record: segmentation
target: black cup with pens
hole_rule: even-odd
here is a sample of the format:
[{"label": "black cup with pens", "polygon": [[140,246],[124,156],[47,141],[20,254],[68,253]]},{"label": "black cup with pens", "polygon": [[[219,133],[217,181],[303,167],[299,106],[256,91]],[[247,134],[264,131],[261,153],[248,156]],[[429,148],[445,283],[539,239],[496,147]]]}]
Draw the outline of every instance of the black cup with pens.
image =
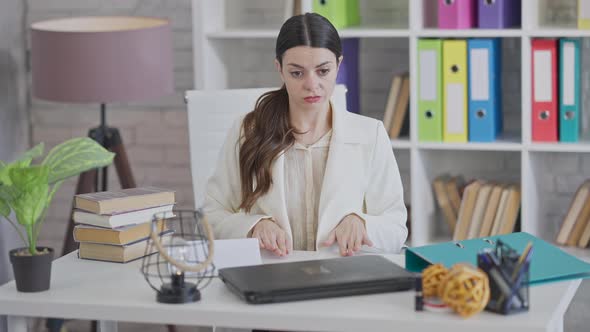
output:
[{"label": "black cup with pens", "polygon": [[486,307],[487,311],[498,313],[506,315],[526,311],[529,309],[529,272],[532,253],[532,246],[529,242],[521,254],[519,254],[512,248],[500,240],[497,240],[495,248],[488,248],[484,249],[478,253],[477,258],[478,267],[487,273],[489,279],[490,289],[490,299]]}]

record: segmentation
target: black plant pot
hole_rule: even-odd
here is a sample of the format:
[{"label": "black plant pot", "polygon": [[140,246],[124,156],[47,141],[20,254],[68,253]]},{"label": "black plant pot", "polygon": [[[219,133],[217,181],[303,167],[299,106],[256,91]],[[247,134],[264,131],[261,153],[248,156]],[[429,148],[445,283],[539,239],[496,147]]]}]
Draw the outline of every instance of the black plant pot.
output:
[{"label": "black plant pot", "polygon": [[18,255],[17,253],[24,251],[28,252],[28,248],[20,248],[14,249],[9,252],[10,260],[12,264],[17,290],[21,292],[38,292],[48,290],[50,286],[51,272],[51,265],[52,263],[54,250],[52,248],[42,247],[37,247],[38,255]]}]

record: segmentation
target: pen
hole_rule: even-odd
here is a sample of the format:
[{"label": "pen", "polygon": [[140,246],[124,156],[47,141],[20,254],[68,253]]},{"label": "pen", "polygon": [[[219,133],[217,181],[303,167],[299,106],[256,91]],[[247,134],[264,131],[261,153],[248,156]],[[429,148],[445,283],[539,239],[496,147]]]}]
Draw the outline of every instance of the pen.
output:
[{"label": "pen", "polygon": [[[498,287],[502,293],[497,303],[497,309],[499,310],[505,297],[512,295],[510,285],[507,280],[503,277],[501,272],[500,272],[498,267],[492,267],[489,271],[490,276]],[[516,305],[518,306],[522,305],[522,300],[519,293],[517,291],[516,296]]]},{"label": "pen", "polygon": [[[511,286],[509,290],[508,295],[516,295],[519,301],[515,305],[519,307],[523,305],[527,305],[525,297],[522,293],[521,279],[524,274],[521,271],[524,264],[529,261],[532,251],[532,242],[529,241],[526,246],[519,258],[511,276],[509,280]],[[506,307],[509,307],[514,299],[514,296],[510,296],[506,302]],[[502,294],[498,301],[498,306],[502,303],[506,295]]]}]

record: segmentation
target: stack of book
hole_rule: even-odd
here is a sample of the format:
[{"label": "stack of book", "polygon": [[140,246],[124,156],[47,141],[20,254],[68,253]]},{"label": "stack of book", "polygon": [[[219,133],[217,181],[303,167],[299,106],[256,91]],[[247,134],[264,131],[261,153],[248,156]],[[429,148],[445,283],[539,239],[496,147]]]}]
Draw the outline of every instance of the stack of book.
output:
[{"label": "stack of book", "polygon": [[461,176],[452,177],[445,174],[436,178],[433,183],[435,198],[446,222],[453,236],[453,240],[462,240],[511,233],[515,230],[519,216],[521,199],[520,185],[513,183],[504,183],[475,179],[466,183]]},{"label": "stack of book", "polygon": [[75,209],[73,213],[73,219],[76,224],[74,228],[74,240],[80,243],[78,254],[79,258],[125,263],[155,252],[146,252],[147,243],[152,227],[152,222],[156,214],[161,220],[157,222],[158,232],[163,236],[172,234],[166,224],[166,219],[173,217],[173,210],[175,202],[175,192],[170,190],[152,187],[126,189],[117,191],[109,191],[75,195],[74,199]]}]

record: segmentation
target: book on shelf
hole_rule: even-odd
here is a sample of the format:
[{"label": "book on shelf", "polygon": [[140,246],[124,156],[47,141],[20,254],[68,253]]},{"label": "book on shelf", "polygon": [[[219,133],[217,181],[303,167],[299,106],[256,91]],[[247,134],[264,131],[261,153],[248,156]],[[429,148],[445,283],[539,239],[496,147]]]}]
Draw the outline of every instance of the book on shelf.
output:
[{"label": "book on shelf", "polygon": [[[144,257],[144,256],[153,254],[158,251],[155,246],[148,246],[148,237],[136,241],[125,245],[116,245],[100,243],[82,242],[80,244],[78,253],[78,257],[82,259],[86,259],[121,263],[125,263]],[[159,235],[162,240],[172,235],[173,231],[170,230],[166,233]]]},{"label": "book on shelf", "polygon": [[457,215],[460,208],[461,200],[463,192],[465,186],[465,182],[462,176],[458,175],[450,179],[446,183],[446,189],[451,205]]},{"label": "book on shelf", "polygon": [[502,220],[502,211],[504,211],[507,205],[509,191],[507,190],[509,186],[505,186],[502,190],[498,204],[498,207],[495,214],[490,233],[489,235],[495,235],[499,234],[501,228]]},{"label": "book on shelf", "polygon": [[587,225],[590,220],[590,196],[586,201],[583,208],[578,215],[575,223],[572,230],[567,238],[566,245],[571,246],[577,246]]},{"label": "book on shelf", "polygon": [[[117,228],[106,228],[80,224],[76,225],[73,232],[74,241],[79,242],[87,242],[120,245],[129,244],[149,236],[152,230],[152,222],[142,223],[143,224],[130,225]],[[165,220],[158,220],[156,227],[158,233],[161,233],[168,229]]]},{"label": "book on shelf", "polygon": [[115,228],[129,225],[147,223],[151,222],[156,214],[164,219],[166,219],[174,217],[173,209],[174,205],[162,205],[164,206],[159,206],[147,208],[140,210],[125,212],[117,214],[97,214],[78,209],[74,210],[72,218],[77,223],[102,227],[107,228]]},{"label": "book on shelf", "polygon": [[590,180],[586,180],[583,184],[578,187],[571,202],[570,206],[562,223],[556,238],[555,240],[556,244],[565,245],[571,232],[573,229],[577,218],[584,206],[590,196]]},{"label": "book on shelf", "polygon": [[437,203],[443,214],[444,219],[446,223],[451,234],[454,232],[455,226],[457,219],[457,213],[450,202],[446,188],[446,182],[448,182],[450,177],[447,175],[442,175],[433,180],[433,187]]},{"label": "book on shelf", "polygon": [[[410,79],[409,75],[404,75],[402,83],[400,90],[396,99],[395,107],[389,129],[389,137],[392,139],[396,139],[399,137],[403,126],[407,119],[409,124],[409,116],[407,115],[409,106],[410,86]],[[409,127],[407,123],[405,127]]]},{"label": "book on shelf", "polygon": [[481,223],[478,237],[483,237],[490,236],[495,218],[498,210],[501,196],[504,189],[504,185],[500,184],[495,184],[490,192],[489,197]]},{"label": "book on shelf", "polygon": [[459,208],[458,218],[453,235],[453,240],[463,240],[468,238],[469,227],[474,211],[475,205],[477,200],[477,196],[482,186],[483,181],[479,180],[475,180],[466,186],[461,203],[460,210]]},{"label": "book on shelf", "polygon": [[487,205],[488,205],[490,193],[495,184],[492,183],[484,183],[478,192],[476,202],[474,208],[473,214],[468,228],[468,233],[467,238],[476,238],[478,237],[483,223],[483,219]]},{"label": "book on shelf", "polygon": [[521,197],[520,186],[516,184],[511,184],[504,189],[507,193],[506,203],[501,215],[500,224],[498,233],[494,233],[493,235],[498,235],[512,233],[516,226],[516,221],[518,220],[520,209]]},{"label": "book on shelf", "polygon": [[154,187],[143,187],[139,188],[133,188],[114,191],[110,191],[81,194],[76,195],[74,200],[75,208],[98,214],[115,214],[124,212],[144,209],[157,206],[170,205],[175,203],[175,192],[171,190]]},{"label": "book on shelf", "polygon": [[589,247],[588,246],[590,242],[590,220],[587,220],[586,223],[579,240],[578,239],[577,246],[583,248]]},{"label": "book on shelf", "polygon": [[392,124],[395,110],[400,91],[403,81],[404,77],[409,74],[406,71],[401,73],[397,73],[393,75],[384,111],[383,123],[386,130],[389,134]]}]

